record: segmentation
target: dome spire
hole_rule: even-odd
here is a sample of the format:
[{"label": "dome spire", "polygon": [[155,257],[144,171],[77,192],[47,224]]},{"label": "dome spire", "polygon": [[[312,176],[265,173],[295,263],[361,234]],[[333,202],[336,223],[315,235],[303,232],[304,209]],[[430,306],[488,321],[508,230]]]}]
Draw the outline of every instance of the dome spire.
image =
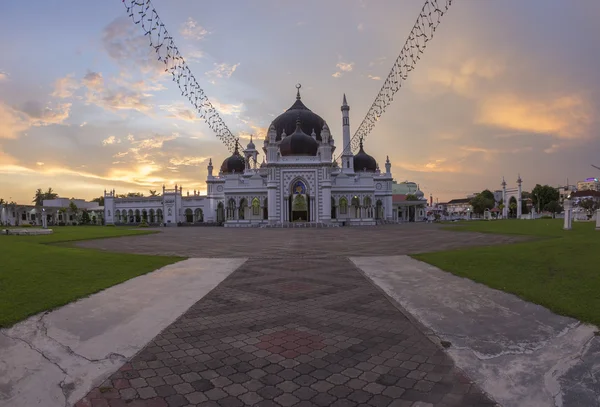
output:
[{"label": "dome spire", "polygon": [[301,100],[300,91],[301,85],[299,82],[296,86],[297,92],[296,98],[297,100]]}]

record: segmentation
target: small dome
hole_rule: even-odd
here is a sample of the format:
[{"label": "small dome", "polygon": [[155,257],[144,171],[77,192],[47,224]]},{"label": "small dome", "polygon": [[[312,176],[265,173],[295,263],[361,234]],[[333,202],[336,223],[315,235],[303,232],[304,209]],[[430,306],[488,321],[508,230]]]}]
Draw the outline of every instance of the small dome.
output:
[{"label": "small dome", "polygon": [[238,145],[236,144],[235,150],[233,154],[229,157],[224,160],[221,166],[221,172],[225,174],[236,173],[244,173],[245,169],[245,159],[239,154]]},{"label": "small dome", "polygon": [[363,171],[370,172],[376,172],[378,167],[376,160],[371,156],[366,153],[363,148],[363,143],[361,138],[360,143],[360,148],[358,153],[354,156],[353,160],[354,166],[354,170],[359,172]]},{"label": "small dome", "polygon": [[251,150],[255,149],[255,144],[253,142],[253,137],[251,134],[251,138],[250,141],[247,146],[247,150]]},{"label": "small dome", "polygon": [[300,119],[299,117],[296,122],[296,129],[292,134],[283,138],[280,144],[280,152],[282,156],[315,156],[318,150],[319,144],[314,138],[303,132]]},{"label": "small dome", "polygon": [[273,120],[272,125],[276,131],[276,141],[282,140],[282,133],[291,134],[296,127],[297,118],[300,118],[302,131],[309,136],[313,131],[315,132],[317,141],[321,141],[321,131],[326,122],[318,115],[314,113],[304,105],[300,98],[299,85],[295,103],[290,108]]},{"label": "small dome", "polygon": [[419,199],[422,199],[424,197],[424,193],[422,191],[418,190],[417,190],[414,195]]}]

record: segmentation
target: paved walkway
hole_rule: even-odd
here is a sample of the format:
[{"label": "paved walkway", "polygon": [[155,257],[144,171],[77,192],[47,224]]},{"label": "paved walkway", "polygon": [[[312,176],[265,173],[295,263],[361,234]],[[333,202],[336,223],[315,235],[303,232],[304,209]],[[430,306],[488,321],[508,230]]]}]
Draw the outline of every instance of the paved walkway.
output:
[{"label": "paved walkway", "polygon": [[105,250],[149,254],[175,255],[204,258],[209,257],[253,257],[258,258],[269,257],[304,258],[308,257],[397,255],[446,250],[470,246],[474,246],[504,244],[527,240],[524,236],[508,236],[489,234],[447,231],[438,224],[408,224],[371,227],[349,227],[318,229],[272,229],[250,228],[196,227],[161,228],[161,233],[143,236],[122,237],[117,239],[92,240],[76,243],[80,246]]},{"label": "paved walkway", "polygon": [[[268,260],[250,259],[155,338],[128,363],[78,403],[76,407],[203,406],[378,406],[447,407],[490,406],[495,405],[456,368],[444,351],[433,343],[346,259],[341,257],[313,258],[297,254]],[[352,233],[361,234],[364,229],[352,229]],[[236,241],[240,235],[230,234]]]}]

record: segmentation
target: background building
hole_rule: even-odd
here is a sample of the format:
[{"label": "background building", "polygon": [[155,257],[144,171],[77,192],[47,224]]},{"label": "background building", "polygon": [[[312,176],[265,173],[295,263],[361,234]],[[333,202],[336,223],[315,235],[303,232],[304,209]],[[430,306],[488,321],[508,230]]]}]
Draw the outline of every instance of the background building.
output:
[{"label": "background building", "polygon": [[583,181],[579,181],[577,184],[577,190],[581,191],[585,190],[600,191],[600,181],[596,178],[587,178],[587,179]]}]

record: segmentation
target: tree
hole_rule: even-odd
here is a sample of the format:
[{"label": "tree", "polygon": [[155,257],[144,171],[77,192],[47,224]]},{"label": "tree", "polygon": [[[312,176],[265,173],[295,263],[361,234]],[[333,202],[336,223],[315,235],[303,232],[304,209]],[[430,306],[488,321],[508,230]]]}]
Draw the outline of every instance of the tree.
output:
[{"label": "tree", "polygon": [[74,202],[75,201],[71,201],[69,205],[69,209],[73,214],[75,217],[76,218],[77,218],[78,210],[79,210],[77,206]]},{"label": "tree", "polygon": [[599,205],[597,201],[593,199],[588,198],[580,201],[579,204],[580,207],[586,210],[589,219],[590,218],[591,218],[596,210],[597,210]]},{"label": "tree", "polygon": [[97,202],[99,206],[104,206],[104,202],[105,200],[104,196],[100,196],[100,197],[93,199],[92,202]]},{"label": "tree", "polygon": [[562,206],[560,205],[558,201],[551,201],[544,206],[544,210],[549,212],[553,214],[553,219],[557,213],[561,213],[563,210]]},{"label": "tree", "polygon": [[517,201],[515,197],[513,196],[511,196],[509,200],[509,210],[510,216],[515,216],[516,218],[517,202]]},{"label": "tree", "polygon": [[475,198],[471,199],[471,205],[473,208],[473,213],[479,215],[483,215],[486,209],[493,209],[495,202],[493,193],[491,200],[488,195],[484,193],[485,191],[476,196]]},{"label": "tree", "polygon": [[129,192],[128,194],[127,192],[127,197],[142,197],[144,196],[143,193],[135,192]]},{"label": "tree", "polygon": [[159,193],[158,195],[156,190],[149,190],[150,196],[153,197],[161,195]]},{"label": "tree", "polygon": [[91,220],[89,215],[88,211],[84,209],[82,212],[82,214],[81,219],[82,223],[86,225],[90,223]]},{"label": "tree", "polygon": [[43,192],[41,188],[39,188],[36,190],[34,198],[32,202],[37,206],[43,206],[43,201],[46,200],[56,199],[58,196],[58,194],[54,192],[52,188],[50,186],[47,191]]},{"label": "tree", "polygon": [[474,213],[479,215],[483,215],[486,209],[492,209],[495,205],[495,201],[494,196],[492,192],[486,189],[473,198],[470,203],[473,208]]},{"label": "tree", "polygon": [[33,201],[32,201],[35,205],[36,206],[41,206],[43,205],[44,193],[41,188],[38,188],[35,193]]},{"label": "tree", "polygon": [[544,185],[536,184],[531,193],[531,198],[534,206],[539,213],[545,206],[547,204],[552,201],[559,201],[559,193],[557,189],[552,187],[548,185]]},{"label": "tree", "polygon": [[45,200],[49,200],[56,199],[58,196],[58,194],[54,192],[52,188],[50,186],[47,191],[44,194],[44,198]]},{"label": "tree", "polygon": [[416,195],[412,194],[407,194],[406,197],[406,201],[419,201],[419,199]]}]

